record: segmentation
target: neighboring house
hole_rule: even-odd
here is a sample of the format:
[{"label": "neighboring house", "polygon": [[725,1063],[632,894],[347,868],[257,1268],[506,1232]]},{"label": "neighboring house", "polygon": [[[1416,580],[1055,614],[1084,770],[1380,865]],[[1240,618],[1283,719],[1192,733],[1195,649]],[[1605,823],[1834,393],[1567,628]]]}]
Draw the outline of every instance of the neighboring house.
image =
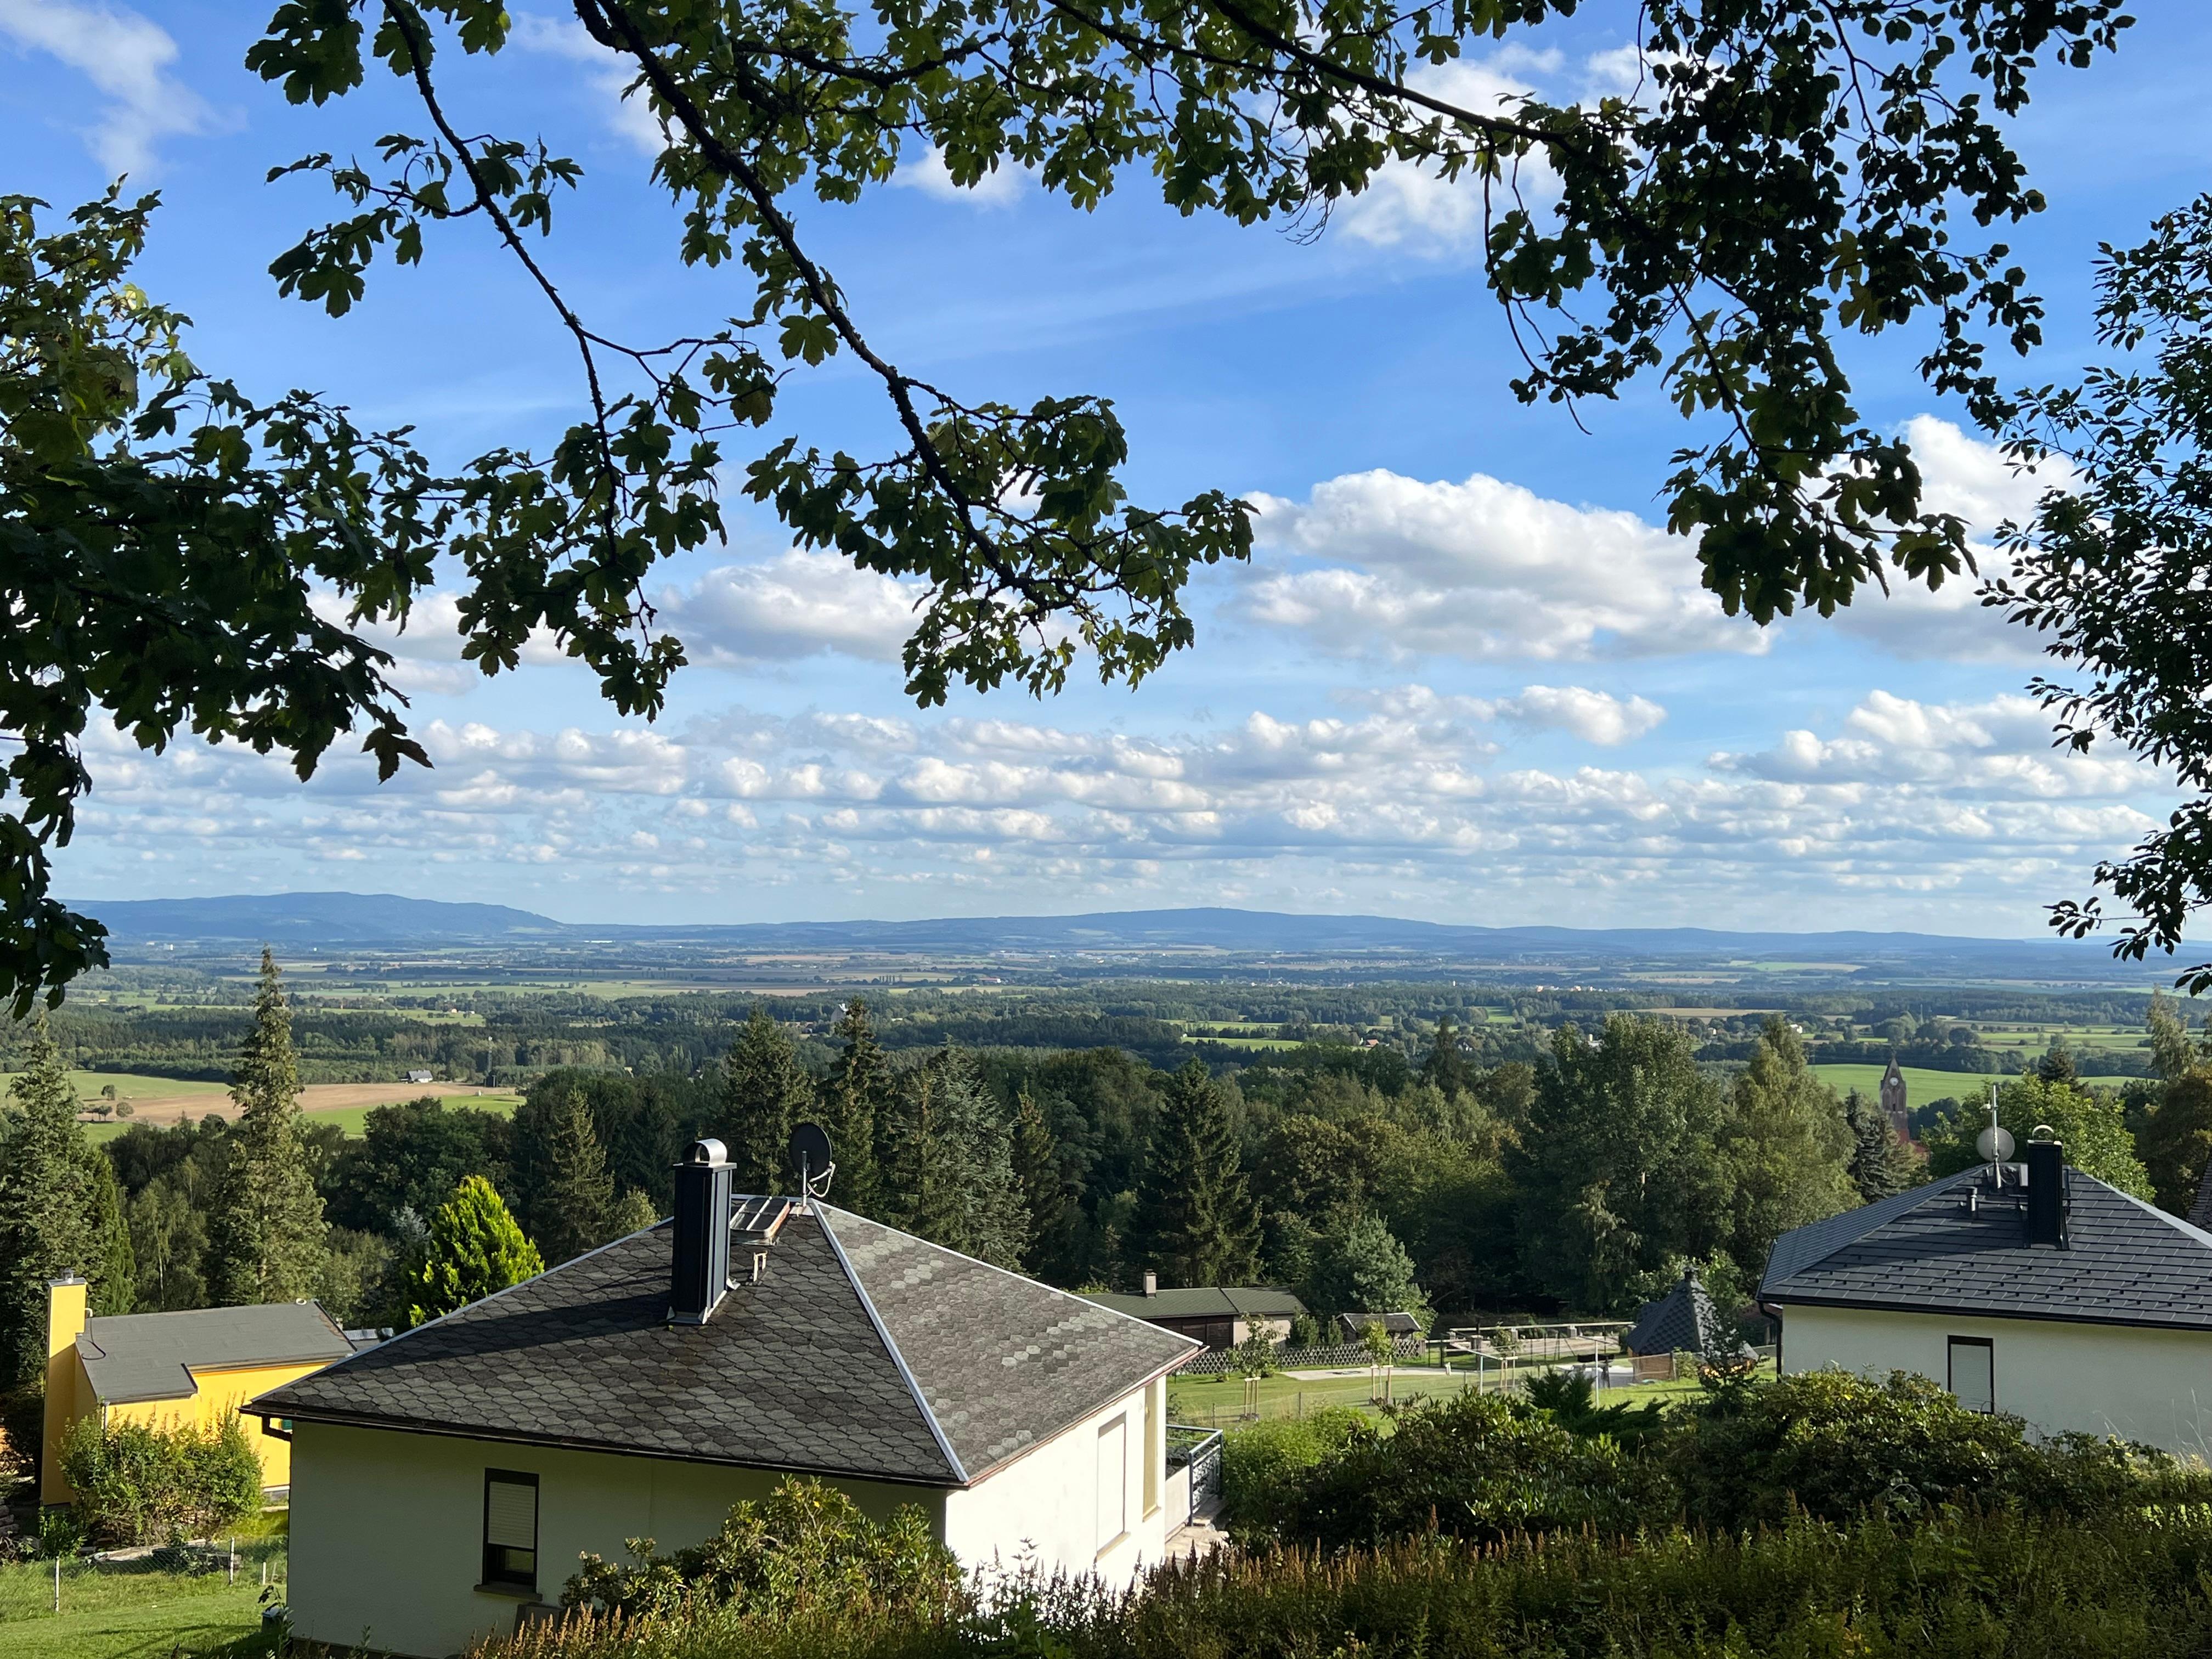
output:
[{"label": "neighboring house", "polygon": [[2016,1413],[2039,1433],[2113,1434],[2179,1453],[2203,1455],[2212,1438],[2212,1235],[2065,1164],[2059,1143],[2031,1141],[2024,1164],[1980,1166],[1784,1234],[1773,1248],[1759,1298],[1782,1313],[1781,1367],[1790,1373],[1831,1366],[1879,1376],[1897,1370],[1917,1372],[1946,1386],[1969,1407]]},{"label": "neighboring house", "polygon": [[431,1070],[417,1069],[408,1071],[405,1074],[405,1082],[416,1085],[431,1083],[434,1079],[434,1073]]},{"label": "neighboring house", "polygon": [[1346,1341],[1356,1344],[1364,1340],[1370,1328],[1379,1324],[1395,1342],[1421,1338],[1423,1331],[1419,1322],[1411,1312],[1398,1311],[1382,1313],[1364,1312],[1343,1314],[1338,1316],[1338,1322]]},{"label": "neighboring house", "polygon": [[735,1502],[763,1496],[786,1474],[820,1476],[878,1518],[912,1503],[969,1567],[1003,1562],[1123,1583],[1164,1556],[1175,1524],[1165,1500],[1166,1375],[1192,1352],[1191,1343],[1072,1296],[822,1203],[733,1197],[720,1146],[701,1141],[678,1167],[676,1217],[364,1352],[252,1403],[293,1440],[289,1602],[297,1636],[420,1656],[455,1653],[556,1603],[582,1551],[622,1559],[626,1538],[651,1537],[666,1552],[714,1533]]},{"label": "neighboring house", "polygon": [[[72,1278],[49,1285],[48,1366],[44,1413],[41,1502],[66,1503],[74,1498],[59,1468],[59,1452],[70,1424],[96,1414],[105,1425],[125,1421],[213,1428],[256,1395],[301,1376],[353,1352],[351,1345],[319,1305],[307,1302],[88,1318],[88,1284]],[[264,1487],[284,1487],[289,1480],[289,1448],[282,1437],[270,1435],[257,1419],[247,1418],[245,1428],[262,1462]]]},{"label": "neighboring house", "polygon": [[1686,1267],[1680,1280],[1663,1297],[1642,1305],[1635,1321],[1622,1335],[1622,1346],[1637,1359],[1634,1373],[1638,1380],[1673,1375],[1674,1354],[1686,1352],[1707,1361],[1736,1358],[1745,1352],[1744,1345],[1719,1311],[1692,1267]]},{"label": "neighboring house", "polygon": [[1298,1297],[1288,1290],[1267,1287],[1192,1287],[1161,1290],[1154,1273],[1146,1271],[1141,1294],[1091,1293],[1088,1300],[1218,1349],[1232,1347],[1246,1340],[1255,1329],[1265,1332],[1270,1340],[1279,1342],[1289,1338],[1293,1320],[1308,1311]]}]

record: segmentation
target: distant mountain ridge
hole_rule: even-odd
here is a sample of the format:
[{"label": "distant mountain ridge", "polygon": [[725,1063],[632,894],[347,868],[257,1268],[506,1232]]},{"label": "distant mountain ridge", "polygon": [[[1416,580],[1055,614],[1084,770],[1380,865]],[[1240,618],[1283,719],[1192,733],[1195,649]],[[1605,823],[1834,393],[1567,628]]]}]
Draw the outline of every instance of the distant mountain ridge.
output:
[{"label": "distant mountain ridge", "polygon": [[104,923],[117,940],[142,943],[232,941],[319,942],[338,944],[398,943],[441,938],[470,939],[560,935],[564,925],[528,912],[497,905],[414,899],[392,895],[319,892],[135,901],[85,902],[79,907]]},{"label": "distant mountain ridge", "polygon": [[106,924],[119,944],[252,941],[362,945],[440,941],[667,939],[759,948],[1073,951],[1200,949],[1263,954],[1274,951],[1404,952],[1481,958],[1731,956],[1778,959],[1907,960],[2030,955],[2048,964],[2065,953],[2087,966],[2106,959],[2102,948],[2050,939],[2002,939],[1863,931],[1798,933],[1686,928],[1580,929],[1553,926],[1493,927],[1369,915],[1303,915],[1210,908],[1028,916],[676,926],[567,923],[507,906],[337,892],[85,902],[83,908]]}]

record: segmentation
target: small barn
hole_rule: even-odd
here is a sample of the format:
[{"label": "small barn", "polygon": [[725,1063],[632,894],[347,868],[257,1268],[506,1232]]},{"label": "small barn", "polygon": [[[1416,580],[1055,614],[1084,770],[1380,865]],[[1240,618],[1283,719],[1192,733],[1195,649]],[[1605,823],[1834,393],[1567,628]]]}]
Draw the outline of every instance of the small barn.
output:
[{"label": "small barn", "polygon": [[1781,1366],[1788,1373],[1831,1367],[1880,1376],[1899,1369],[1934,1379],[1972,1408],[2016,1413],[2039,1434],[2115,1435],[2182,1455],[2203,1455],[2212,1429],[2212,1234],[2065,1164],[2061,1143],[2032,1140],[2021,1164],[1986,1164],[1784,1234],[1773,1247],[1759,1297],[1782,1312]]},{"label": "small barn", "polygon": [[1033,1561],[1043,1571],[1123,1583],[1164,1556],[1178,1517],[1165,1500],[1166,1375],[1194,1351],[1188,1339],[816,1200],[734,1196],[721,1146],[702,1140],[678,1165],[677,1216],[264,1395],[252,1407],[293,1439],[289,1602],[299,1638],[423,1656],[459,1652],[555,1605],[582,1551],[620,1559],[626,1538],[651,1537],[665,1552],[706,1538],[738,1500],[763,1497],[787,1474],[822,1478],[878,1518],[911,1503],[969,1567]]},{"label": "small barn", "polygon": [[1345,1342],[1356,1344],[1364,1341],[1370,1331],[1378,1327],[1396,1344],[1418,1340],[1424,1334],[1422,1326],[1414,1315],[1406,1311],[1389,1312],[1355,1312],[1338,1316],[1337,1323]]},{"label": "small barn", "polygon": [[[44,1407],[41,1503],[66,1504],[75,1498],[60,1469],[60,1450],[71,1425],[82,1419],[211,1429],[237,1413],[246,1401],[351,1353],[354,1346],[318,1304],[304,1302],[118,1316],[88,1316],[88,1283],[74,1277],[49,1285],[47,1374]],[[281,1437],[268,1435],[258,1419],[247,1419],[246,1432],[262,1462],[264,1487],[283,1488],[289,1480],[289,1446]]]}]

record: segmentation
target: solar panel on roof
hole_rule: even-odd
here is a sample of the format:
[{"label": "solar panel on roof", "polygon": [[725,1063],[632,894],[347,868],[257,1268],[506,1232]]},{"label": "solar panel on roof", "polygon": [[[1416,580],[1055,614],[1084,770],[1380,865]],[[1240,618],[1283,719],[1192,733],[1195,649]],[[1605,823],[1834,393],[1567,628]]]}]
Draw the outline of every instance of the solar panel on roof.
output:
[{"label": "solar panel on roof", "polygon": [[790,1212],[793,1200],[784,1196],[741,1198],[733,1204],[731,1222],[732,1232],[746,1242],[757,1244],[772,1243]]}]

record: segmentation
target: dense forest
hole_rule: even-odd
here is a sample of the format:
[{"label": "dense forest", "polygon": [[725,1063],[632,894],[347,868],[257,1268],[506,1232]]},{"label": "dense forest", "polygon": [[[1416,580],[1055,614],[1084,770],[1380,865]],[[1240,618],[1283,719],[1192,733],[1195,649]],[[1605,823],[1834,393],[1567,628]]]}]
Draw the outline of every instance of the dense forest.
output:
[{"label": "dense forest", "polygon": [[[1724,1304],[1742,1310],[1780,1231],[1968,1163],[1984,1103],[1922,1103],[1909,1146],[1868,1100],[1827,1087],[1808,1067],[1808,1045],[1850,1014],[1607,1011],[1547,1029],[1518,1012],[1475,1008],[1476,1024],[1394,1012],[1388,1026],[1283,1021],[1263,1048],[1165,1038],[1166,1006],[1020,1003],[994,1020],[963,997],[627,1004],[599,1050],[536,1071],[513,1115],[424,1098],[374,1109],[354,1136],[292,1103],[334,1034],[405,1025],[405,1015],[295,1004],[273,965],[236,1009],[70,1012],[21,1030],[0,1149],[0,1340],[26,1355],[44,1279],[64,1268],[86,1273],[105,1312],[313,1294],[351,1325],[409,1325],[665,1214],[675,1156],[697,1135],[722,1139],[748,1188],[787,1189],[781,1149],[794,1122],[823,1122],[838,1152],[832,1200],[1069,1287],[1265,1282],[1295,1287],[1315,1314],[1402,1310],[1449,1324],[1510,1312],[1625,1315],[1693,1265]],[[2212,1150],[2212,1070],[2182,1013],[2161,1000],[2145,1009],[2149,1078],[2122,1091],[2082,1085],[2063,1046],[2003,1086],[2001,1111],[2017,1133],[2051,1122],[2079,1165],[2148,1199],[2185,1209]],[[95,1149],[86,1143],[67,1066],[106,1029],[191,1034],[212,1070],[237,1078],[241,1118],[128,1127]],[[608,1006],[542,998],[513,1012],[557,1029]],[[611,1063],[635,1039],[668,1064]],[[481,1034],[416,1024],[429,1037]]]}]

